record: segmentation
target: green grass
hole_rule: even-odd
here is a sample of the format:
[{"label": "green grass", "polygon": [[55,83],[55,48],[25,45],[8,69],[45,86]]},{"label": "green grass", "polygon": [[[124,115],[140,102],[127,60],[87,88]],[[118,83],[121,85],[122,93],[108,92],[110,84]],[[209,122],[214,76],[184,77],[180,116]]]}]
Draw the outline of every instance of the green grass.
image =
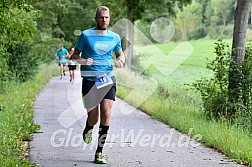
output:
[{"label": "green grass", "polygon": [[[156,79],[159,83],[164,84],[170,86],[171,84],[176,85],[182,86],[185,84],[189,84],[202,77],[212,75],[206,68],[207,62],[214,59],[215,55],[214,50],[216,40],[202,39],[203,40],[191,41],[189,43],[193,50],[192,54],[179,66],[175,68],[173,72],[168,74],[165,74],[166,71],[161,69],[167,69],[183,54],[187,53],[188,49],[189,48],[185,48],[181,54],[179,51],[173,61],[171,63],[169,58],[171,52],[175,50],[175,48],[182,42],[170,42],[166,44],[161,44],[145,46],[137,46],[134,50],[135,56],[139,56],[141,66],[145,69],[145,73],[149,74]],[[223,41],[230,43],[230,40],[226,40]]]},{"label": "green grass", "polygon": [[[119,85],[117,95],[158,120],[163,122],[180,131],[187,134],[190,129],[192,129],[192,135],[196,135],[198,134],[202,136],[201,143],[207,146],[215,148],[237,162],[243,163],[248,165],[252,165],[252,134],[235,125],[231,125],[224,120],[217,122],[206,118],[203,112],[200,96],[188,88],[187,84],[191,83],[203,76],[209,76],[210,72],[206,70],[207,57],[210,60],[214,58],[214,40],[201,40],[190,42],[194,49],[192,54],[172,73],[168,75],[162,74],[155,66],[160,63],[164,62],[169,65],[165,58],[155,57],[155,55],[149,55],[157,48],[154,46],[136,47],[135,52],[141,56],[140,61],[141,65],[144,66],[150,64],[155,60],[154,66],[146,68],[145,72],[150,77],[154,78],[159,83],[158,87],[154,93],[146,99],[146,91],[141,91],[145,89],[144,87],[149,88],[155,82],[149,81],[141,81],[140,85],[142,85],[141,90],[139,91],[132,85],[138,85],[141,79],[134,74],[128,71],[117,71],[116,75]],[[179,44],[177,43],[170,43],[166,44],[158,44],[157,47],[167,55]],[[145,99],[139,106],[139,99]],[[129,96],[132,92],[136,92],[134,96]],[[125,84],[126,81],[131,84],[129,85]],[[225,40],[226,42],[230,42],[230,40]]]},{"label": "green grass", "polygon": [[51,77],[52,73],[56,71],[55,67],[58,67],[55,65],[40,65],[40,73],[38,74],[32,79],[27,82],[20,84],[10,84],[6,91],[2,94],[0,94],[0,103],[1,107],[0,116],[0,158],[1,166],[6,166],[10,167],[15,166],[23,166],[25,167],[34,165],[29,161],[27,157],[25,159],[25,153],[28,148],[24,148],[24,141],[28,141],[32,139],[32,135],[31,134],[35,132],[39,129],[39,125],[33,124],[33,101],[35,100],[36,96],[43,86],[48,82]]}]

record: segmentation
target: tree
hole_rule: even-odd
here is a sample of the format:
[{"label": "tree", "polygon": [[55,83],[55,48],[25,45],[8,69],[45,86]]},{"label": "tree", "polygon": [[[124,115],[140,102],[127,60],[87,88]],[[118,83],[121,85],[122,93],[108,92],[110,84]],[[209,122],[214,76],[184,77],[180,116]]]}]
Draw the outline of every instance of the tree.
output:
[{"label": "tree", "polygon": [[202,17],[202,13],[201,15],[202,8],[200,4],[198,2],[194,1],[190,4],[192,5],[187,5],[187,6],[182,9],[184,10],[179,11],[177,14],[176,20],[176,24],[180,32],[181,32],[182,40],[187,40],[188,38],[188,32],[192,31],[191,30],[196,28],[200,26],[201,25]]},{"label": "tree", "polygon": [[[240,69],[241,71],[240,65],[244,60],[245,55],[246,41],[246,35],[247,31],[248,23],[250,8],[250,0],[237,0],[237,5],[235,15],[235,21],[233,34],[232,53],[232,58],[234,62],[233,66],[231,68],[229,76],[229,92],[230,102],[235,105],[238,102],[239,98],[239,90],[240,86],[239,85],[241,76]],[[236,111],[235,107],[234,105],[230,111],[229,115],[233,115]]]},{"label": "tree", "polygon": [[[225,26],[226,26],[226,25],[228,21],[229,16],[232,12],[234,4],[235,4],[235,0],[211,0],[211,4],[213,11],[212,21],[215,22],[217,23],[215,24],[221,24]],[[224,4],[226,5],[223,5]]]},{"label": "tree", "polygon": [[33,0],[34,7],[40,10],[43,15],[36,20],[38,25],[38,34],[39,36],[34,43],[33,50],[34,54],[36,54],[39,60],[46,63],[50,62],[55,59],[55,52],[58,46],[63,43],[66,48],[70,49],[75,42],[76,44],[77,37],[79,32],[94,25],[94,19],[95,7],[97,6],[96,2],[92,1],[74,0],[52,0],[48,1],[40,0]]},{"label": "tree", "polygon": [[[0,65],[0,76],[1,74],[0,83],[0,92],[8,80],[12,79],[16,81],[19,79],[23,80],[24,78],[20,77],[20,79],[17,75],[21,76],[20,74],[24,74],[23,76],[28,74],[24,72],[32,72],[25,69],[21,70],[17,68],[23,65],[19,62],[26,63],[30,60],[29,50],[29,46],[33,43],[32,40],[36,34],[37,30],[36,26],[37,26],[35,19],[40,16],[39,11],[35,10],[32,5],[30,5],[28,0],[17,1],[13,0],[9,0],[7,1],[2,1],[0,4],[0,60],[1,58]],[[25,53],[23,56],[25,57],[16,57],[17,52],[14,52],[14,50],[18,50]],[[16,61],[11,63],[10,58],[14,57]],[[10,77],[13,76],[13,78]]]},{"label": "tree", "polygon": [[50,35],[54,38],[59,38],[72,43],[75,43],[77,39],[73,32],[76,30],[83,30],[90,27],[90,26],[94,26],[94,17],[96,2],[92,1],[70,0],[52,0],[48,1],[38,0],[34,0],[34,6],[43,12],[43,16],[37,20],[39,30],[43,33]]},{"label": "tree", "polygon": [[96,4],[94,1],[88,1],[74,0],[77,2],[69,2],[65,8],[63,12],[64,13],[61,17],[61,21],[58,24],[58,25],[65,34],[65,40],[70,42],[72,43],[76,43],[77,39],[77,37],[78,36],[74,35],[75,30],[82,30],[95,26],[95,22],[94,18],[95,14]]}]

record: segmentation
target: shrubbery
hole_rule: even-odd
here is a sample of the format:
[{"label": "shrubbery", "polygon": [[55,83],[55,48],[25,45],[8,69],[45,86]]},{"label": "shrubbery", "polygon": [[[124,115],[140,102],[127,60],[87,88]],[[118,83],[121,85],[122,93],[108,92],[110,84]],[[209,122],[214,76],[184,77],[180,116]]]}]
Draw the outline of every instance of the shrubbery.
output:
[{"label": "shrubbery", "polygon": [[233,26],[234,28],[233,24],[229,24],[231,25],[223,26],[219,26],[221,25],[217,26],[217,25],[209,27],[208,30],[209,37],[213,39],[217,39],[232,38],[233,30]]},{"label": "shrubbery", "polygon": [[30,77],[28,76],[35,72],[30,70],[37,65],[35,61],[34,62],[34,57],[29,56],[30,44],[33,42],[28,42],[33,39],[37,31],[37,25],[35,19],[39,17],[40,15],[39,11],[34,9],[31,5],[28,5],[26,0],[22,1],[8,1],[4,2],[4,5],[0,6],[0,34],[1,32],[0,41],[0,56],[1,60],[0,65],[0,76],[1,74],[0,83],[0,93],[2,93],[7,86],[12,83],[8,81],[16,81],[14,82],[24,81]]},{"label": "shrubbery", "polygon": [[206,37],[207,35],[207,31],[205,27],[201,27],[197,28],[193,30],[189,33],[189,40],[195,39],[193,40],[195,40]]},{"label": "shrubbery", "polygon": [[37,72],[38,63],[38,59],[32,55],[30,53],[31,48],[26,44],[25,43],[22,43],[18,44],[12,48],[7,51],[10,53],[10,56],[8,56],[7,62],[9,74],[9,78],[10,80],[21,81],[26,81]]},{"label": "shrubbery", "polygon": [[[252,122],[252,109],[251,111],[252,95],[251,89],[252,83],[252,45],[249,44],[246,49],[246,53],[244,62],[238,66],[234,64],[231,58],[231,50],[228,44],[221,42],[216,42],[215,52],[216,58],[212,62],[208,63],[207,68],[213,72],[213,76],[210,78],[203,78],[197,81],[192,85],[199,91],[203,100],[204,110],[207,116],[211,118],[230,118],[230,113],[229,113],[232,108],[236,108],[236,114],[232,117],[232,121],[239,124],[244,127],[250,128],[249,126]],[[230,97],[229,82],[229,74],[232,69],[239,73],[240,78],[234,78],[239,81],[239,87],[235,91],[235,93],[238,97],[236,101],[231,103],[230,99],[234,97]]]}]

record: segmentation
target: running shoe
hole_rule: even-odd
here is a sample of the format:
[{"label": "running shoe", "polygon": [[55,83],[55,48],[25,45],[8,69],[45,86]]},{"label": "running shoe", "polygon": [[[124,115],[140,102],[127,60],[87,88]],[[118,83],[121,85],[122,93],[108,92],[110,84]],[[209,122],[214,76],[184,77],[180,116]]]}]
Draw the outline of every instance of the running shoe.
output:
[{"label": "running shoe", "polygon": [[83,132],[83,138],[84,142],[88,144],[91,143],[92,139],[92,129],[91,129],[87,131],[85,129]]},{"label": "running shoe", "polygon": [[97,152],[95,155],[94,163],[99,164],[106,164],[107,163],[106,158],[105,160],[102,156],[102,153],[101,152]]}]

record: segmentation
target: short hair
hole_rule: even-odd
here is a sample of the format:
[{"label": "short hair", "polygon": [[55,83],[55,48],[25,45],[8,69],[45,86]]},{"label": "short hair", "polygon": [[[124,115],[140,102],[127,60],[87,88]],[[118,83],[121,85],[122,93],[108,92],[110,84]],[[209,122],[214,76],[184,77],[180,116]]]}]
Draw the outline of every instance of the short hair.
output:
[{"label": "short hair", "polygon": [[102,11],[108,11],[109,13],[109,8],[105,6],[101,6],[96,9],[95,17],[97,17],[99,12]]}]

